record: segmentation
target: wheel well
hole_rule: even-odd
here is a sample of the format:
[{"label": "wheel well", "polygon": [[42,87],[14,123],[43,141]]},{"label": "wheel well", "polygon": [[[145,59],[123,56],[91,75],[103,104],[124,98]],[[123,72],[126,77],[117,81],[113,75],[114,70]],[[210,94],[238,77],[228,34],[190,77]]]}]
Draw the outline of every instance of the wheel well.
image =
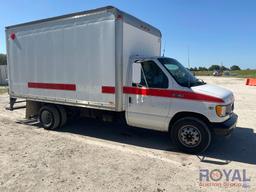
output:
[{"label": "wheel well", "polygon": [[193,112],[179,112],[175,114],[171,120],[169,124],[169,132],[171,129],[173,124],[179,119],[185,117],[194,117],[198,118],[203,121],[207,124],[209,124],[209,122],[208,118],[201,114]]}]

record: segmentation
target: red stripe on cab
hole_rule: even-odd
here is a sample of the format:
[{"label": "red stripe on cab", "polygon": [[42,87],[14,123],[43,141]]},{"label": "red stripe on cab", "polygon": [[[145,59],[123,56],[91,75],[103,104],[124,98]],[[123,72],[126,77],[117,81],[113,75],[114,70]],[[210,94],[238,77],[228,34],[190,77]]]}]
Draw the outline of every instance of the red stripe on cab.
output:
[{"label": "red stripe on cab", "polygon": [[[198,101],[211,102],[223,103],[224,101],[220,98],[203,94],[199,93],[192,92],[188,91],[175,90],[163,89],[147,88],[129,87],[125,87],[127,86],[123,87],[123,93],[127,94],[131,94],[149,96],[153,96],[164,97],[180,99],[194,100]],[[115,93],[115,87],[105,86],[103,86],[102,89],[102,93]]]},{"label": "red stripe on cab", "polygon": [[220,102],[220,103],[224,102],[222,99],[215,97],[198,93],[186,91],[174,90],[163,89],[147,88],[128,87],[127,87],[123,87],[123,92],[127,94],[134,94],[152,96],[166,97],[173,98],[184,99],[201,101],[214,102]]},{"label": "red stripe on cab", "polygon": [[71,91],[75,91],[76,89],[76,85],[74,84],[67,84],[51,83],[46,83],[32,82],[28,82],[28,88],[46,89],[62,90]]}]

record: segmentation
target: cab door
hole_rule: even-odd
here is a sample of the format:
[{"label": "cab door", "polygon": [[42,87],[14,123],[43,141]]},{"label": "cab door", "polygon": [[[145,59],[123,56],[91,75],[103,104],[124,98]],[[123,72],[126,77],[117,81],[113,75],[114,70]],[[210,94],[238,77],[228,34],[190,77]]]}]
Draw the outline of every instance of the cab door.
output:
[{"label": "cab door", "polygon": [[169,81],[168,76],[166,71],[164,71],[164,67],[155,60],[149,60],[145,61],[132,63],[132,77],[128,87],[124,87],[124,92],[126,96],[127,107],[126,114],[127,123],[130,125],[140,127],[164,131],[164,130],[168,129],[168,116],[171,102],[171,98],[167,97],[163,94],[169,89]]}]

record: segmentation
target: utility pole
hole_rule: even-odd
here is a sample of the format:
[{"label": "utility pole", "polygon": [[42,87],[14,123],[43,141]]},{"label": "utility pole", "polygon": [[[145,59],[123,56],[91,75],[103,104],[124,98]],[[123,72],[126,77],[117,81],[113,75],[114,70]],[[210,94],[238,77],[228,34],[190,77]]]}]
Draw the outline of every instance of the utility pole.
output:
[{"label": "utility pole", "polygon": [[[188,69],[190,72],[190,48],[188,45],[187,55],[188,53],[187,57],[188,55]],[[188,80],[188,86],[189,88],[191,84],[191,80],[189,75]]]},{"label": "utility pole", "polygon": [[187,55],[188,67],[190,70],[190,47],[188,45],[187,51]]}]

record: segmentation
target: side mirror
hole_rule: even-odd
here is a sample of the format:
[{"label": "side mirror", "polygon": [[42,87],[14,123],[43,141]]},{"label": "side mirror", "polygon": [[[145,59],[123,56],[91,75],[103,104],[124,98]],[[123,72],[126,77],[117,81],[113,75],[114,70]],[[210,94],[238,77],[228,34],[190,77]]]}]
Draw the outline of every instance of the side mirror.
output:
[{"label": "side mirror", "polygon": [[141,64],[139,63],[133,63],[132,66],[132,83],[138,84],[141,83]]}]

